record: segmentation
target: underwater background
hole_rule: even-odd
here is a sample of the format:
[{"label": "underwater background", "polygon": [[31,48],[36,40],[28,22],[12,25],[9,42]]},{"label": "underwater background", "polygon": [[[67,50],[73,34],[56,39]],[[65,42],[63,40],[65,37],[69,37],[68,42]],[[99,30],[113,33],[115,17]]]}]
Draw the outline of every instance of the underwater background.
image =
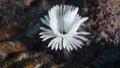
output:
[{"label": "underwater background", "polygon": [[[0,68],[120,68],[120,1],[118,0],[0,0]],[[60,4],[67,5],[73,5],[79,7],[79,14],[84,17],[85,16],[89,17],[89,20],[84,23],[81,27],[85,30],[91,33],[87,38],[90,40],[88,42],[84,42],[86,46],[84,46],[81,48],[77,50],[72,51],[67,59],[64,56],[62,51],[55,51],[48,48],[47,47],[49,40],[43,43],[39,37],[39,33],[42,31],[38,28],[41,26],[44,26],[39,18],[43,18],[45,14],[47,16],[49,9],[55,5],[62,5]]]}]

